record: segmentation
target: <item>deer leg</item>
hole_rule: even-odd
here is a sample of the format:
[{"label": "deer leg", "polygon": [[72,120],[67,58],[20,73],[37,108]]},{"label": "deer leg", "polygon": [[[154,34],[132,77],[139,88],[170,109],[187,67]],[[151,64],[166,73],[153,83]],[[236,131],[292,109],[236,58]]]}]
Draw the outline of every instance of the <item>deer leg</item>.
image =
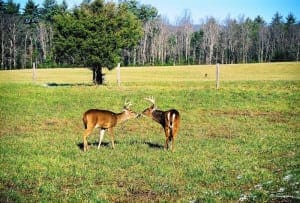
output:
[{"label": "deer leg", "polygon": [[164,149],[167,150],[169,147],[169,142],[170,138],[169,135],[170,137],[170,132],[168,127],[166,125],[165,130],[165,137],[166,137]]},{"label": "deer leg", "polygon": [[166,137],[164,149],[167,150],[168,150],[169,146],[168,142],[169,144],[169,139]]},{"label": "deer leg", "polygon": [[100,129],[99,134],[99,140],[98,149],[100,149],[101,144],[105,133],[105,129]]},{"label": "deer leg", "polygon": [[108,130],[110,134],[112,147],[114,150],[114,139],[113,128],[109,128]]},{"label": "deer leg", "polygon": [[86,152],[88,148],[88,146],[87,137],[91,134],[92,130],[93,129],[87,128],[84,133],[83,138],[83,148],[84,152]]},{"label": "deer leg", "polygon": [[173,153],[174,149],[174,141],[175,143],[174,137],[171,138],[172,140],[171,150]]},{"label": "deer leg", "polygon": [[172,133],[172,151],[174,151],[174,147],[176,147],[174,145],[176,136],[177,136],[178,131],[179,127],[178,129],[179,125],[179,122],[177,122],[177,124],[176,122],[174,126],[173,124]]}]

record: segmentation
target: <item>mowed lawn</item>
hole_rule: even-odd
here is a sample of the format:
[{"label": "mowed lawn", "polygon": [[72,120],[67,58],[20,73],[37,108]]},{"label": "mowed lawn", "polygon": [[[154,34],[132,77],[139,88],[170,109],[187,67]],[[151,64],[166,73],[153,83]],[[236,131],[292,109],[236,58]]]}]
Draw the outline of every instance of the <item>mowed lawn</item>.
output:
[{"label": "mowed lawn", "polygon": [[[91,80],[92,74],[89,69],[81,68],[59,69],[37,69],[36,80],[32,81],[32,70],[0,71],[0,202],[165,202],[300,202],[300,107],[300,63],[269,63],[267,64],[220,65],[220,89],[215,90],[215,66],[145,67],[121,68],[121,87],[116,84],[116,70],[110,71],[105,70],[107,83],[103,86],[93,86]],[[88,139],[90,148],[85,154],[82,150],[82,137],[84,130],[82,122],[82,113],[91,108],[107,109],[119,113],[126,99],[133,103],[132,109],[139,113],[151,104],[143,99],[153,95],[159,108],[165,110],[175,108],[181,113],[181,127],[175,143],[175,153],[163,150],[164,134],[160,125],[147,118],[129,120],[115,128],[115,149],[111,148],[109,134],[105,135],[103,144],[98,151],[98,129]]]}]

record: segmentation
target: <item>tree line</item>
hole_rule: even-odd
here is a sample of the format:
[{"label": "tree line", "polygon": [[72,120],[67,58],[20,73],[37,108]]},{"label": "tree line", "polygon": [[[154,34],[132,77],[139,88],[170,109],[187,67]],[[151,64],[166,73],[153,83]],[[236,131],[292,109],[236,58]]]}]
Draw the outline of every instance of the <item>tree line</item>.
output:
[{"label": "tree line", "polygon": [[203,64],[222,63],[222,64],[263,62],[280,61],[299,61],[300,36],[300,24],[296,20],[295,16],[291,13],[285,18],[278,13],[275,13],[271,23],[269,25],[261,16],[257,16],[254,20],[241,16],[237,19],[227,17],[224,21],[219,22],[213,17],[207,17],[198,28],[193,25],[190,12],[186,10],[183,16],[177,21],[176,25],[170,25],[167,19],[163,19],[159,17],[145,23],[143,27],[144,34],[135,52],[130,52],[131,60],[128,64],[139,65],[149,64],[153,65],[178,64]]},{"label": "tree line", "polygon": [[167,18],[160,16],[156,8],[150,5],[144,5],[135,0],[122,0],[117,3],[107,2],[103,0],[85,0],[79,5],[70,10],[65,0],[60,5],[54,0],[44,0],[42,6],[35,4],[33,0],[28,0],[22,12],[19,5],[12,0],[5,1],[0,0],[0,30],[1,42],[0,46],[1,52],[1,69],[11,69],[30,68],[34,62],[40,67],[88,66],[94,70],[94,78],[102,75],[101,67],[113,68],[119,62],[124,66],[159,65],[197,64],[230,63],[243,63],[279,61],[299,61],[300,42],[300,24],[292,13],[284,17],[277,12],[268,24],[260,15],[253,19],[243,16],[236,18],[228,17],[221,22],[212,17],[207,17],[201,24],[195,25],[192,21],[191,14],[187,9],[175,24],[170,24]]}]

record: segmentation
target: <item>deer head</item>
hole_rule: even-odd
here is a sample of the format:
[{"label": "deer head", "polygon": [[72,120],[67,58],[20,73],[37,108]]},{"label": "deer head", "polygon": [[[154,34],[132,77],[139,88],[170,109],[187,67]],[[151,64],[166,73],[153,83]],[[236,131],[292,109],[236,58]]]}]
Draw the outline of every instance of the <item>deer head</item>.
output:
[{"label": "deer head", "polygon": [[139,114],[138,114],[132,110],[131,111],[130,106],[132,106],[132,103],[130,102],[125,101],[123,109],[123,111],[128,118],[135,118],[139,116]]},{"label": "deer head", "polygon": [[150,102],[151,104],[151,106],[145,109],[142,113],[142,115],[149,116],[147,117],[152,117],[151,114],[152,116],[152,112],[156,110],[155,101],[154,97],[152,96],[153,97],[143,98],[146,100]]}]

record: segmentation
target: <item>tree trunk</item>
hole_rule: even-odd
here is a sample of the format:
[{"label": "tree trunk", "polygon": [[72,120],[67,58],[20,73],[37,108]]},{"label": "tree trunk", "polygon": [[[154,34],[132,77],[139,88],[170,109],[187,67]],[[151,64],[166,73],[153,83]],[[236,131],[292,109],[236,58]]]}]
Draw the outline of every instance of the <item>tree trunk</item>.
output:
[{"label": "tree trunk", "polygon": [[4,32],[2,29],[1,38],[1,68],[4,69],[4,55],[5,57],[4,52]]},{"label": "tree trunk", "polygon": [[31,34],[29,38],[30,40],[29,50],[30,58],[30,67],[32,67],[33,61],[33,40]]},{"label": "tree trunk", "polygon": [[9,68],[11,71],[12,67],[12,60],[13,56],[12,58],[13,50],[13,43],[11,39],[8,41],[10,42],[9,53]]},{"label": "tree trunk", "polygon": [[24,51],[23,63],[23,67],[25,70],[27,63],[27,43],[28,33],[27,31],[25,35],[25,39],[24,48],[25,46]]},{"label": "tree trunk", "polygon": [[17,65],[16,63],[17,57],[17,53],[16,38],[16,24],[14,23],[13,27],[12,38],[13,58],[13,67],[15,70]]},{"label": "tree trunk", "polygon": [[47,56],[46,38],[47,32],[46,25],[41,23],[39,23],[39,35],[40,43],[42,51],[42,58],[43,62],[46,60]]},{"label": "tree trunk", "polygon": [[102,85],[104,81],[104,74],[102,72],[102,67],[95,67],[91,70],[93,70],[93,80],[94,84],[98,85]]},{"label": "tree trunk", "polygon": [[298,41],[298,43],[297,46],[298,44],[297,49],[296,60],[298,63],[299,59],[299,53],[300,49],[299,51],[300,43]]}]

